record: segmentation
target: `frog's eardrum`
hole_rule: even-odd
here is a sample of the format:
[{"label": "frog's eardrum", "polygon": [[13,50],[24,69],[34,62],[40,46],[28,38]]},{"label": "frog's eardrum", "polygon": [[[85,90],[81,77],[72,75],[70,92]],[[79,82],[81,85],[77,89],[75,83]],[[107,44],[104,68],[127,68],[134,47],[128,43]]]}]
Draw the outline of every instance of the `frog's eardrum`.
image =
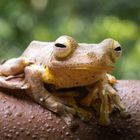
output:
[{"label": "frog's eardrum", "polygon": [[117,112],[113,113],[111,119],[111,126],[102,126],[98,125],[96,117],[94,118],[88,123],[83,122],[79,119],[75,119],[74,122],[78,125],[73,126],[71,130],[65,124],[60,118],[60,117],[45,109],[33,102],[26,96],[24,92],[12,90],[1,89],[0,96],[0,135],[2,140],[9,139],[19,140],[24,139],[29,140],[31,139],[52,140],[50,139],[57,140],[65,139],[70,140],[94,140],[133,140],[131,139],[139,140],[140,138],[140,86],[140,81],[119,81],[115,86],[119,93],[122,99],[126,106],[127,111],[130,113],[130,117],[126,119],[121,117]]}]

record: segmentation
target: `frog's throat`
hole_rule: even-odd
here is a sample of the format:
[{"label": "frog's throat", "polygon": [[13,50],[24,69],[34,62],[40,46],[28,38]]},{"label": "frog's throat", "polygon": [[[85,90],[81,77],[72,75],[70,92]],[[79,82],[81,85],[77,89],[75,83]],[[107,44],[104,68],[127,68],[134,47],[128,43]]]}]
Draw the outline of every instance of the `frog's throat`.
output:
[{"label": "frog's throat", "polygon": [[50,78],[50,80],[56,79],[55,78],[54,72],[53,74],[52,71],[47,67],[45,67],[45,75],[43,77],[43,81],[47,82]]},{"label": "frog's throat", "polygon": [[[105,68],[104,69],[99,67],[95,69],[94,69],[91,67],[73,67],[70,69],[80,70],[84,70],[92,72],[96,72],[100,71],[101,72],[102,70],[103,73],[106,72],[112,71],[113,67],[109,67]],[[49,67],[45,67],[45,75],[43,77],[44,82],[48,82],[50,80],[54,80],[56,77],[54,72],[49,69]]]}]

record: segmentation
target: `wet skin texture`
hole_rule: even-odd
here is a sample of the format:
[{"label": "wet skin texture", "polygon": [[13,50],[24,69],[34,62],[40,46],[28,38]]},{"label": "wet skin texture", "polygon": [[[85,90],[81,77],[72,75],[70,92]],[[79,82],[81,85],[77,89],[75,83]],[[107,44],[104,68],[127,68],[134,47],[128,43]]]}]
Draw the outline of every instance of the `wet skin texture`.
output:
[{"label": "wet skin texture", "polygon": [[97,123],[97,119],[94,114],[93,120],[88,123],[85,123],[78,118],[73,121],[79,125],[71,130],[63,121],[60,117],[45,109],[40,106],[32,101],[28,96],[25,96],[25,92],[20,90],[14,90],[0,89],[0,135],[2,140],[9,139],[19,140],[24,139],[29,140],[33,139],[63,140],[63,139],[70,140],[109,140],[140,140],[140,81],[118,81],[115,87],[117,89],[120,96],[126,107],[126,109],[129,113],[131,117],[123,119],[118,112],[111,113],[111,120],[113,120],[109,126],[101,126]]},{"label": "wet skin texture", "polygon": [[[3,87],[11,89],[25,89],[27,94],[36,102],[44,107],[49,110],[61,116],[67,125],[71,125],[74,117],[76,116],[80,117],[84,121],[88,121],[91,119],[92,115],[87,109],[83,109],[83,107],[92,107],[98,111],[99,115],[99,120],[100,124],[105,125],[110,125],[110,119],[109,117],[114,108],[116,108],[121,112],[125,112],[125,107],[121,101],[116,90],[112,86],[115,82],[115,78],[107,73],[113,71],[115,63],[122,53],[120,43],[112,39],[106,39],[97,44],[77,43],[72,37],[64,35],[58,38],[53,42],[44,42],[34,41],[30,43],[30,44],[20,57],[7,60],[6,62],[0,65],[0,87]],[[86,88],[87,92],[86,96],[78,102],[76,101],[75,96],[76,94],[72,92],[68,94],[64,94],[63,97],[57,94],[58,89],[63,89],[76,88],[81,87]],[[48,86],[53,86],[54,91],[51,91],[50,88],[45,88],[44,84]],[[22,78],[19,82],[15,82],[11,80]]]}]

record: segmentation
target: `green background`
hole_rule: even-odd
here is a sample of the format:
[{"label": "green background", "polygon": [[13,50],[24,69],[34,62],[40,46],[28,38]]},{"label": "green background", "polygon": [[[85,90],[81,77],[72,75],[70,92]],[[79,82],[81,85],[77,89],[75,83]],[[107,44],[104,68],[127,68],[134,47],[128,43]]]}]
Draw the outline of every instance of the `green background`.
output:
[{"label": "green background", "polygon": [[33,40],[49,41],[53,41],[59,36],[64,34],[69,35],[75,38],[78,42],[93,43],[97,43],[101,41],[106,38],[113,38],[120,42],[123,48],[123,54],[121,59],[117,62],[116,67],[114,74],[117,78],[122,79],[140,79],[140,27],[140,1],[138,0],[87,0],[10,0],[0,0],[0,59],[5,59],[13,57],[18,57],[27,46]]}]

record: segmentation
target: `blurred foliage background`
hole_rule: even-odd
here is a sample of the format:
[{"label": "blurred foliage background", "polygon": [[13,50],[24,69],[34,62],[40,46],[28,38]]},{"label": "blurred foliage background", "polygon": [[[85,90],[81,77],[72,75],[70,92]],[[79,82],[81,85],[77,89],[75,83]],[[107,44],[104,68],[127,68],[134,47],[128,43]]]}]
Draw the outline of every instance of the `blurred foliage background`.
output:
[{"label": "blurred foliage background", "polygon": [[110,0],[11,0],[13,1],[5,0],[0,0],[0,59],[5,59],[13,57],[18,57],[27,46],[33,40],[49,41],[53,41],[59,36],[64,34],[69,35],[75,38],[78,42],[93,43],[97,43],[103,40],[103,39],[111,37],[117,40],[122,44],[123,48],[123,55],[116,65],[116,69],[114,73],[118,78],[123,79],[140,79],[140,15],[140,0],[116,0],[118,1]]}]

